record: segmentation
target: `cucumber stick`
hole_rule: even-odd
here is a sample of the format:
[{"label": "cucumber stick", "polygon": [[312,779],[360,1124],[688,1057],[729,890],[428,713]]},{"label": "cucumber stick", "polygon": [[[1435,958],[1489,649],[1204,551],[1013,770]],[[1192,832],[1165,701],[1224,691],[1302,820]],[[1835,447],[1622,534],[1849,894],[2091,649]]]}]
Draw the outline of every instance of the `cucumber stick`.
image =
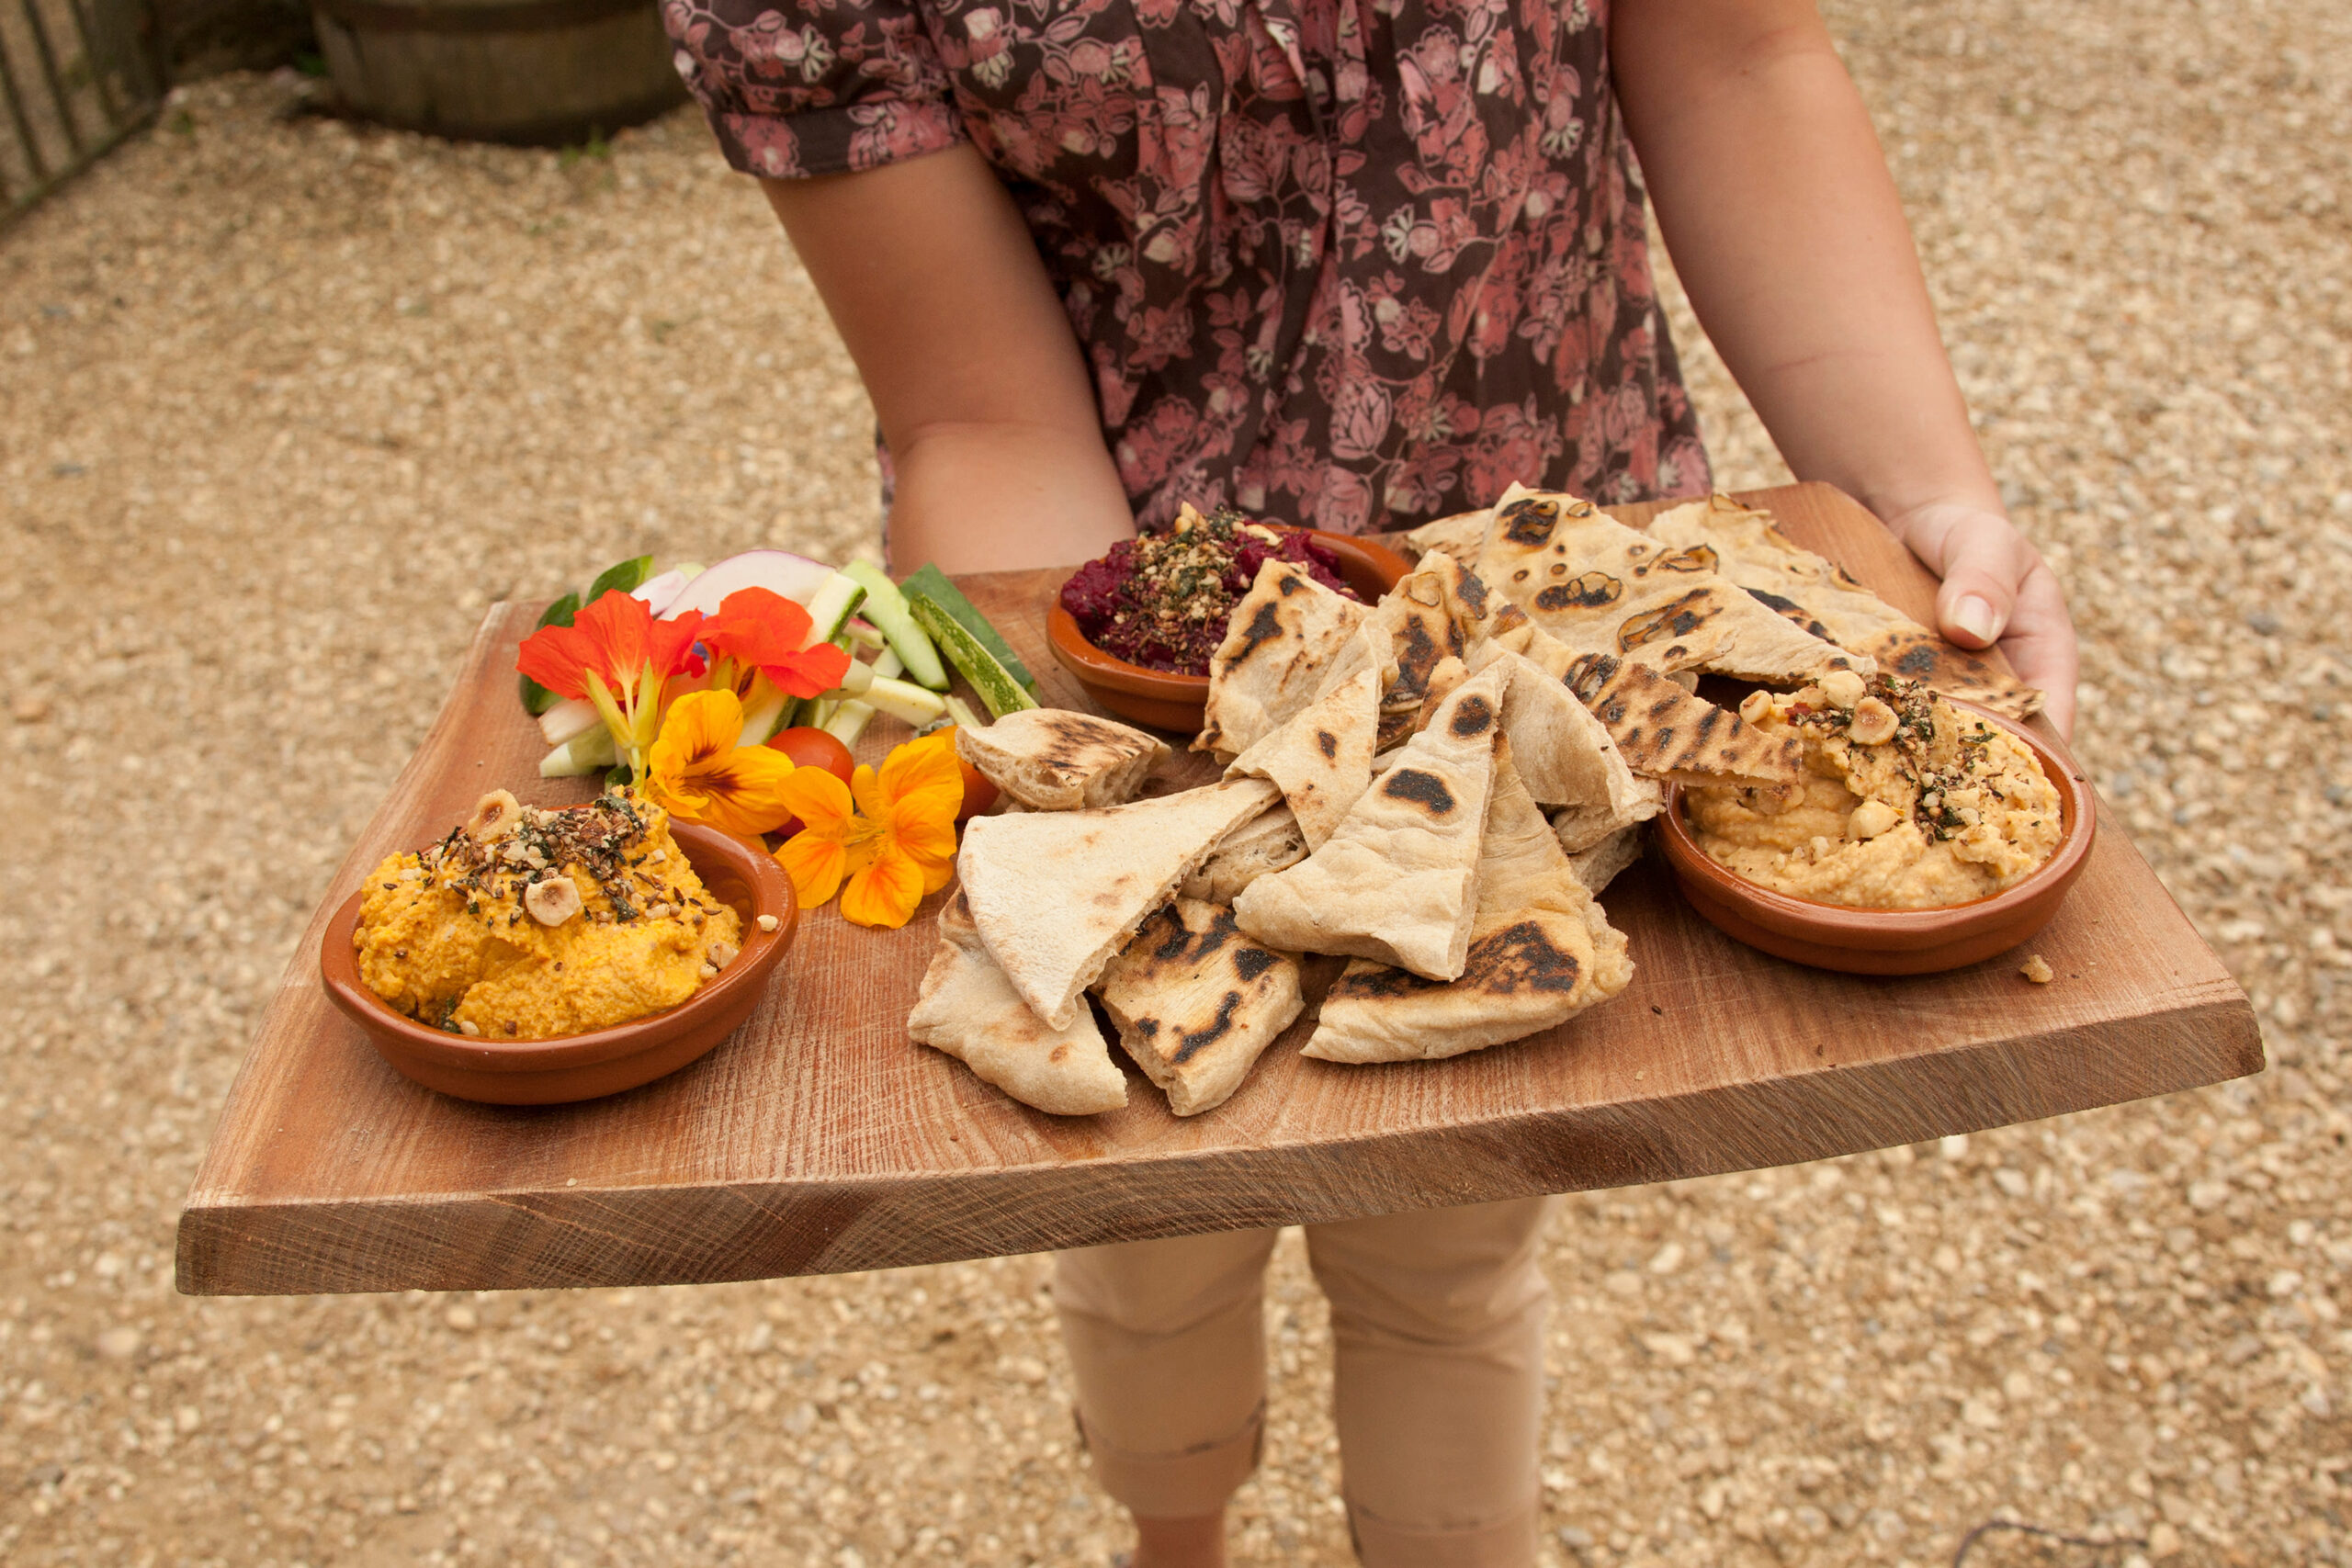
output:
[{"label": "cucumber stick", "polygon": [[[847,746],[855,747],[877,710],[868,703],[851,696],[842,701],[821,728]],[[899,674],[904,667],[895,650],[887,649],[872,661],[870,676],[888,677]]]},{"label": "cucumber stick", "polygon": [[[928,600],[963,628],[1024,691],[1035,693],[1035,678],[988,620],[969,602],[935,566],[927,564],[899,586],[910,604],[918,598]],[[939,634],[927,621],[920,623],[937,640]]]},{"label": "cucumber stick", "polygon": [[842,572],[867,589],[863,615],[881,631],[901,660],[907,672],[916,683],[935,691],[946,691],[950,680],[932,639],[912,618],[905,596],[876,566],[863,561],[851,563]]},{"label": "cucumber stick", "polygon": [[539,765],[539,775],[545,778],[571,777],[600,773],[616,764],[617,753],[610,730],[601,723],[593,728],[580,733],[550,751]]},{"label": "cucumber stick", "polygon": [[934,639],[950,662],[965,676],[994,716],[1039,705],[1028,691],[982,642],[945,608],[924,592],[910,596],[910,608],[918,624]]},{"label": "cucumber stick", "polygon": [[840,571],[827,579],[807,606],[813,625],[810,644],[842,641],[847,623],[867,596],[867,590],[861,583]]}]

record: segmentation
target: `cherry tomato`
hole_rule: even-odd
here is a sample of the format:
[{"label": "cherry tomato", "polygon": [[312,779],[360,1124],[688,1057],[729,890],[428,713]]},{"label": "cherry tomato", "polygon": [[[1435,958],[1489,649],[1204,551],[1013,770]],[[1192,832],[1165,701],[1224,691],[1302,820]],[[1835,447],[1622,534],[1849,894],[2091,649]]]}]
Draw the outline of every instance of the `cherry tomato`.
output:
[{"label": "cherry tomato", "polygon": [[971,818],[987,811],[995,802],[999,793],[996,785],[959,755],[957,762],[963,784],[963,799],[956,820],[960,825]]},{"label": "cherry tomato", "polygon": [[784,752],[798,767],[818,767],[833,774],[846,786],[852,780],[854,764],[849,749],[837,738],[819,728],[800,727],[783,729],[768,739],[767,746]]}]

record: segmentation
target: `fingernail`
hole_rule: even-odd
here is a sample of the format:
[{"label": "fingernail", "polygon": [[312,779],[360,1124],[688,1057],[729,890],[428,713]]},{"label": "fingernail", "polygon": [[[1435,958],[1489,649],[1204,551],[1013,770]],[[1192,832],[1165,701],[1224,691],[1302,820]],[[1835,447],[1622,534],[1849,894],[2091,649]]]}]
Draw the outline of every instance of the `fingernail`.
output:
[{"label": "fingernail", "polygon": [[1979,597],[1966,596],[1958,601],[1953,609],[1953,619],[1958,627],[1982,642],[1989,643],[1995,640],[1999,631],[1999,621],[1992,604]]}]

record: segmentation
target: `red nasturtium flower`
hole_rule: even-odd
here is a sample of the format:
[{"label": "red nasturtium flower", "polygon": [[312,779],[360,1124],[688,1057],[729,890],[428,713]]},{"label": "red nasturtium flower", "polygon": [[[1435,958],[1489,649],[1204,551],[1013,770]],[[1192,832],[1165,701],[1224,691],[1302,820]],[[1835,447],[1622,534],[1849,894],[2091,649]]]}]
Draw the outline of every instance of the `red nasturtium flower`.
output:
[{"label": "red nasturtium flower", "polygon": [[811,698],[840,686],[850,660],[846,650],[828,642],[811,642],[815,628],[804,607],[769,590],[753,586],[729,594],[722,602],[718,615],[703,622],[697,636],[710,657],[717,684],[732,685],[741,694],[754,674],[764,675],[776,689],[793,697]]},{"label": "red nasturtium flower", "polygon": [[691,610],[671,619],[655,620],[646,604],[621,591],[612,589],[578,613],[572,626],[541,626],[519,649],[516,670],[560,695],[592,701],[614,737],[616,750],[640,778],[645,773],[645,752],[656,737],[665,683],[675,674],[701,675],[705,665],[695,650],[705,618]]}]

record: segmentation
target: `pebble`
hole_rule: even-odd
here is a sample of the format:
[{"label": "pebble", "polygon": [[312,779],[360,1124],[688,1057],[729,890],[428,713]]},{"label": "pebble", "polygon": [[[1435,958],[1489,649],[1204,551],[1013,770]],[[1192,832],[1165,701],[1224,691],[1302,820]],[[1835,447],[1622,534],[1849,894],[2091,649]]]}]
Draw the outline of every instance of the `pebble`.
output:
[{"label": "pebble", "polygon": [[[0,236],[0,494],[14,550],[0,589],[9,878],[45,893],[0,914],[0,1183],[13,1195],[0,1267],[0,1445],[30,1484],[0,1517],[0,1561],[219,1563],[1101,1563],[1131,1538],[1086,1480],[1041,1258],[690,1289],[221,1301],[173,1293],[174,1219],[244,1043],[335,865],[430,721],[484,605],[556,590],[642,548],[674,560],[768,544],[835,559],[876,553],[871,412],[755,189],[725,173],[690,114],[617,138],[605,156],[451,145],[281,113],[293,87],[236,75],[184,86],[167,118]],[[2350,1562],[2351,1040],[2352,456],[2342,238],[2352,62],[2338,9],[2308,0],[2250,6],[1830,0],[1826,11],[1889,149],[1962,385],[2011,510],[2064,577],[2086,638],[2082,753],[2113,815],[2254,997],[2274,1070],[2245,1083],[1804,1168],[1582,1195],[1564,1202],[1545,1256],[1555,1292],[1542,1441],[1548,1564],[1946,1563],[1968,1529],[1996,1515],[2117,1541],[2122,1561],[2211,1564]],[[1232,1513],[1238,1564],[1350,1563],[1329,1407],[1329,1327],[1294,1236],[1269,1271],[1266,1461]],[[1660,288],[1725,484],[1786,476],[1667,276]],[[1970,1564],[2029,1561],[2029,1544],[1986,1540]]]}]

